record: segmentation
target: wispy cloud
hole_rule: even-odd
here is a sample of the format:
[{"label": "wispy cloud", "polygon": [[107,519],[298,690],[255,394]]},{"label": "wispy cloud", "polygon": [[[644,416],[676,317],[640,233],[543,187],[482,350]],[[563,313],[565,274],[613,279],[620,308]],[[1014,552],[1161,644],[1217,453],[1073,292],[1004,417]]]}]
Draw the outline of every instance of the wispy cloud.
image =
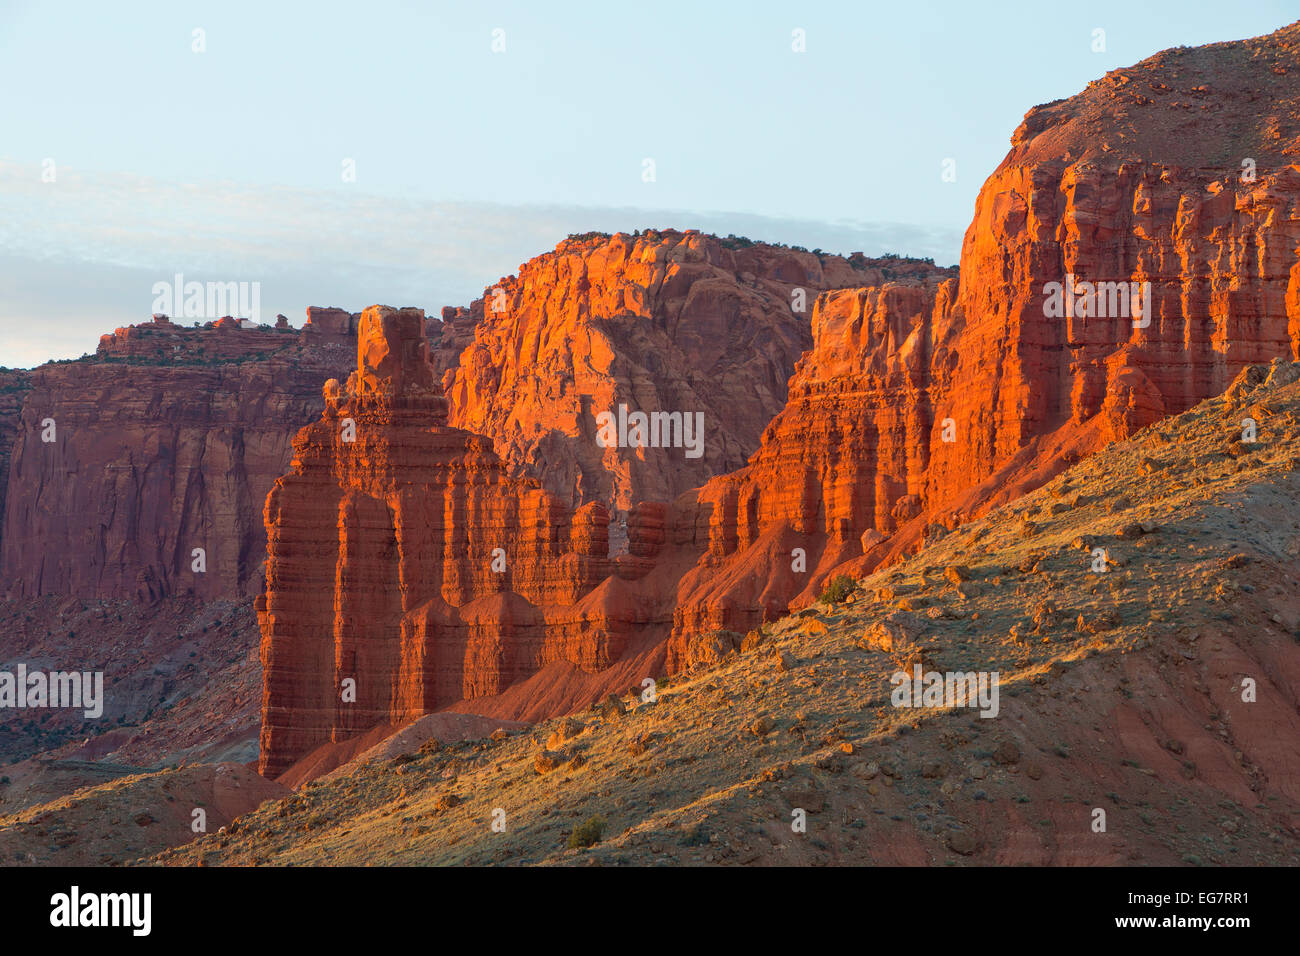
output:
[{"label": "wispy cloud", "polygon": [[137,176],[57,170],[55,182],[42,182],[41,168],[0,160],[0,364],[24,366],[92,351],[100,334],[118,325],[146,320],[151,312],[153,283],[183,272],[188,280],[261,282],[263,318],[281,312],[297,318],[308,305],[336,305],[356,310],[376,302],[436,308],[467,303],[498,278],[573,232],[634,230],[651,227],[693,228],[838,252],[897,253],[931,257],[941,264],[956,263],[962,237],[957,230],[896,224],[782,219],[739,213],[409,200],[354,192],[346,183],[334,190],[157,181]]}]

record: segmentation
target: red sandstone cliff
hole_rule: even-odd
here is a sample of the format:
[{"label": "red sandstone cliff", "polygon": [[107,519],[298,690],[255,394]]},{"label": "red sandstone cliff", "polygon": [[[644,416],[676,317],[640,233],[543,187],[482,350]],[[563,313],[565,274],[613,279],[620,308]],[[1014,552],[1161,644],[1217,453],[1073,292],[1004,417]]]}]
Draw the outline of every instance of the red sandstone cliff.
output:
[{"label": "red sandstone cliff", "polygon": [[[1296,355],[1300,344],[1300,137],[1300,24],[1261,39],[1165,52],[1094,83],[1077,97],[1033,109],[1013,137],[1011,152],[983,187],[964,243],[959,280],[928,289],[895,285],[823,294],[814,310],[814,343],[791,382],[789,403],[768,429],[749,467],[710,482],[699,494],[696,546],[708,548],[708,558],[684,581],[678,601],[672,660],[682,660],[690,633],[712,626],[742,631],[792,602],[807,602],[834,567],[861,572],[914,548],[936,524],[948,527],[1041,484],[1070,461],[1223,390],[1245,365]],[[1053,315],[1044,289],[1070,275],[1078,282],[1150,282],[1150,315]],[[809,574],[792,573],[790,551],[806,548]]]},{"label": "red sandstone cliff", "polygon": [[[27,373],[10,373],[0,386],[0,437],[0,515],[0,579],[9,598],[28,599],[51,594],[103,599],[135,598],[149,603],[168,594],[190,593],[202,599],[248,596],[260,590],[265,536],[260,507],[273,482],[288,467],[292,434],[321,409],[320,383],[351,365],[354,331],[331,310],[310,310],[312,321],[301,331],[242,328],[228,321],[187,329],[161,318],[103,336],[96,355],[78,361],[50,363]],[[194,548],[204,549],[205,571],[194,573]]]},{"label": "red sandstone cliff", "polygon": [[[875,284],[893,278],[955,274],[920,260],[844,258],[687,232],[576,236],[521,266],[518,276],[503,278],[468,309],[443,315],[452,322],[434,360],[444,374],[451,424],[489,437],[513,474],[532,474],[550,491],[573,506],[596,500],[621,513],[643,499],[666,501],[714,476],[741,467],[757,448],[760,433],[785,404],[787,383],[798,358],[812,343],[809,320],[816,295],[823,290]],[[682,448],[603,448],[597,441],[597,414],[622,406],[633,412],[704,413],[705,439],[699,457],[688,457]]]},{"label": "red sandstone cliff", "polygon": [[[297,332],[282,317],[276,328],[244,328],[231,318],[197,327],[176,325],[164,316],[102,336],[96,355],[26,371],[0,370],[0,658],[10,670],[17,661],[104,671],[107,685],[103,719],[85,720],[77,709],[8,712],[0,731],[0,752],[6,761],[41,753],[56,760],[92,733],[87,751],[146,766],[175,756],[244,759],[250,743],[256,748],[261,678],[254,654],[256,626],[249,595],[261,591],[265,544],[261,505],[270,486],[289,464],[292,434],[323,407],[320,384],[355,361],[355,317],[339,310],[308,309],[309,323]],[[204,548],[205,570],[194,572],[194,547]]]},{"label": "red sandstone cliff", "polygon": [[276,775],[321,742],[343,740],[384,721],[399,722],[463,698],[494,694],[559,658],[599,670],[618,658],[646,616],[620,599],[608,552],[608,512],[596,501],[574,512],[531,479],[511,477],[486,438],[446,425],[447,405],[430,360],[423,311],[373,307],[362,313],[356,367],[344,388],[327,381],[325,415],[297,435],[291,472],[277,481],[264,510],[269,536],[266,595],[257,604],[262,624],[264,681],[261,771]]},{"label": "red sandstone cliff", "polygon": [[5,502],[12,449],[19,436],[19,414],[26,395],[30,388],[30,373],[20,370],[0,369],[0,548],[4,539],[3,516],[5,512]]}]

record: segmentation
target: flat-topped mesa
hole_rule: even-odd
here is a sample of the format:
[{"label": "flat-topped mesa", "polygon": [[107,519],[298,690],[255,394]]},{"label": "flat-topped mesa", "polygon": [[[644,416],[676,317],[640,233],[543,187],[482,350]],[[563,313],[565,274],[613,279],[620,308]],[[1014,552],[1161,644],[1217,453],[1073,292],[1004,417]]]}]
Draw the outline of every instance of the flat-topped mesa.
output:
[{"label": "flat-topped mesa", "polygon": [[120,327],[101,336],[93,358],[100,361],[160,364],[211,364],[259,359],[278,351],[308,349],[319,354],[353,346],[361,317],[342,308],[307,307],[307,322],[300,328],[295,329],[284,315],[277,315],[274,326],[228,316],[211,321],[187,323],[161,313],[154,313],[149,321]]},{"label": "flat-topped mesa", "polygon": [[261,357],[275,351],[297,347],[301,343],[294,331],[260,326],[244,326],[237,320],[228,317],[201,325],[191,326],[174,323],[165,315],[156,315],[148,322],[120,327],[100,337],[94,356],[95,360],[121,362],[149,362],[171,364],[232,362]]},{"label": "flat-topped mesa", "polygon": [[645,612],[592,593],[614,567],[608,556],[608,511],[595,502],[574,513],[531,480],[510,477],[487,438],[445,425],[447,409],[430,364],[423,311],[375,306],[362,313],[358,329],[357,366],[345,389],[327,382],[325,414],[298,434],[290,473],[279,480],[265,502],[268,549],[266,594],[258,599],[264,678],[261,772],[276,775],[316,746],[349,738],[379,723],[404,721],[467,697],[495,693],[555,660],[598,671],[619,657],[629,634],[648,622]]}]

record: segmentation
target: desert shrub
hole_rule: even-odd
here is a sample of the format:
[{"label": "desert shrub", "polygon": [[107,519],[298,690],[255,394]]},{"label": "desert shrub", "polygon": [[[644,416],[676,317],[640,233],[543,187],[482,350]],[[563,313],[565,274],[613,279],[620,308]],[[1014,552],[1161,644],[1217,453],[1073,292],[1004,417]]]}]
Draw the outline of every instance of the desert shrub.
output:
[{"label": "desert shrub", "polygon": [[575,827],[568,839],[568,848],[573,849],[590,847],[602,839],[605,827],[605,822],[601,816],[593,816]]},{"label": "desert shrub", "polygon": [[696,847],[707,846],[710,841],[709,833],[702,823],[699,823],[685,831],[680,842],[680,846],[691,847]]},{"label": "desert shrub", "polygon": [[729,234],[726,238],[719,241],[725,247],[733,250],[749,248],[755,245],[754,241],[746,237]]},{"label": "desert shrub", "polygon": [[856,589],[856,583],[852,577],[846,574],[838,574],[828,582],[820,596],[819,600],[829,604],[841,603],[846,597]]}]

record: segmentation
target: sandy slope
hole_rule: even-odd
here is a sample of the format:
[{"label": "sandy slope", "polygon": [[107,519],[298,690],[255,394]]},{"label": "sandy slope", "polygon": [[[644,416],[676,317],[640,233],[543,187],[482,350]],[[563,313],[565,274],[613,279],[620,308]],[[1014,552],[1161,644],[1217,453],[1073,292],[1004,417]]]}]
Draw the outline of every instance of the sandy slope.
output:
[{"label": "sandy slope", "polygon": [[[0,818],[0,865],[96,865],[111,864],[150,854],[195,838],[194,826],[198,819],[212,832],[267,800],[277,800],[289,794],[287,789],[238,764],[224,763],[191,766],[162,772],[137,774],[81,790]],[[203,810],[203,818],[195,818],[195,810]]]}]

